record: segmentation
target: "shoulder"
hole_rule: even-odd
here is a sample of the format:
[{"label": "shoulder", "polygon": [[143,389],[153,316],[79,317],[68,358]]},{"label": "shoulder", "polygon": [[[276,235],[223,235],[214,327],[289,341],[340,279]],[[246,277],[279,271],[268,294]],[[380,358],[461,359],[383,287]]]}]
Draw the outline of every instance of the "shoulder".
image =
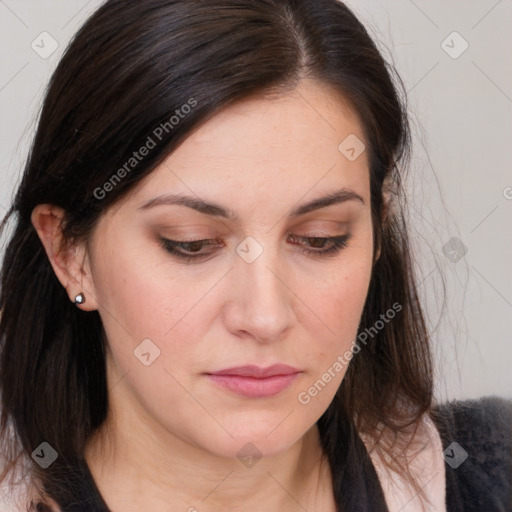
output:
[{"label": "shoulder", "polygon": [[[395,434],[381,425],[382,436],[377,440],[365,435],[359,434],[367,448],[382,487],[389,512],[411,512],[425,509],[425,504],[429,505],[429,509],[438,512],[446,512],[445,503],[445,477],[441,438],[434,424],[429,415],[425,413],[416,424],[413,432],[403,433],[399,441]],[[409,476],[416,482],[417,488],[401,473],[391,468],[389,463],[394,461],[398,462],[400,466],[408,468]],[[418,491],[418,486],[422,491],[422,496]]]},{"label": "shoulder", "polygon": [[505,424],[510,421],[512,414],[512,399],[492,395],[474,399],[456,400],[435,404],[432,408],[432,416],[435,421],[438,418],[450,419],[456,425],[460,428],[464,427],[466,421],[470,421],[483,427],[490,428],[494,425],[499,429],[503,429]]},{"label": "shoulder", "polygon": [[486,396],[478,399],[456,400],[435,405],[430,414],[440,434],[443,446],[443,457],[445,461],[447,498],[448,510],[469,512],[473,510],[500,511],[509,511],[512,504],[511,482],[512,468],[512,400],[496,396]]},{"label": "shoulder", "polygon": [[487,396],[481,398],[461,401],[455,400],[435,405],[432,410],[431,416],[445,444],[447,441],[452,442],[464,443],[474,454],[479,454],[478,460],[484,463],[484,452],[495,455],[497,459],[505,461],[510,460],[510,453],[506,453],[506,448],[511,448],[512,438],[512,399],[507,399],[495,396]]}]

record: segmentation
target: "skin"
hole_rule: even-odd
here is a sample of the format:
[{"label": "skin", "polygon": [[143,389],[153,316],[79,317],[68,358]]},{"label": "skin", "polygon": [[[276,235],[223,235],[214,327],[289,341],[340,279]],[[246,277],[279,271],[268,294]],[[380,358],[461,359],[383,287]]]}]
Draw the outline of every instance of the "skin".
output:
[{"label": "skin", "polygon": [[[329,467],[323,462],[316,422],[331,401],[347,369],[340,370],[308,404],[300,404],[297,396],[315,383],[354,342],[367,293],[374,261],[367,152],[350,162],[337,147],[351,133],[364,142],[362,126],[349,104],[333,89],[316,81],[303,80],[295,90],[279,96],[247,100],[221,111],[194,132],[166,160],[102,218],[87,243],[61,248],[60,222],[64,212],[51,205],[38,205],[31,216],[56,274],[72,301],[80,291],[86,296],[82,311],[99,310],[108,341],[107,370],[110,409],[107,422],[87,444],[86,459],[99,489],[111,510],[186,511],[335,510]],[[289,387],[273,397],[246,398],[213,384],[203,373],[246,364],[267,365],[284,362],[302,371]],[[237,221],[210,216],[183,205],[160,205],[140,211],[141,204],[164,193],[186,194],[230,208],[239,216]],[[158,235],[174,240],[221,239],[221,244],[199,248],[208,257],[188,263],[170,254],[159,243]],[[290,218],[291,208],[343,188],[352,190],[365,201],[349,200]],[[290,233],[299,237],[325,237],[351,234],[346,247],[333,256],[310,255],[300,249],[322,250],[331,244],[313,246],[310,239],[290,239]],[[161,354],[147,367],[133,353],[144,339],[151,339]],[[250,264],[235,250],[250,235],[264,251]],[[249,467],[236,455],[248,442],[256,447],[261,458]]]}]

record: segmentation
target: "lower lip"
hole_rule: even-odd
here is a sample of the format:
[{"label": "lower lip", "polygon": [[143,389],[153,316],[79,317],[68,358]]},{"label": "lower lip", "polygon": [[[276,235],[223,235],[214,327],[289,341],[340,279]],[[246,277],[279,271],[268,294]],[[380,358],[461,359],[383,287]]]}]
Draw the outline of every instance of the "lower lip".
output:
[{"label": "lower lip", "polygon": [[294,372],[294,374],[270,376],[264,378],[260,378],[232,375],[221,375],[209,374],[208,376],[213,382],[222,387],[243,396],[255,398],[274,396],[290,386],[293,381],[299,374]]}]

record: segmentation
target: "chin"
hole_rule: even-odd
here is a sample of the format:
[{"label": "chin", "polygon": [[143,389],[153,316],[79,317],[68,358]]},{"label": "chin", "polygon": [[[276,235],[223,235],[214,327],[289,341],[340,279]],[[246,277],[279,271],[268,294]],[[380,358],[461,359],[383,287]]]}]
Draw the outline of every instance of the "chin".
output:
[{"label": "chin", "polygon": [[278,421],[272,422],[272,427],[269,427],[267,422],[262,421],[259,425],[255,424],[254,417],[247,423],[241,422],[236,425],[226,426],[226,428],[233,437],[226,434],[215,443],[210,443],[210,450],[220,456],[230,458],[238,458],[242,463],[246,460],[257,459],[263,457],[271,457],[279,454],[285,451],[295,444],[308,430],[307,426],[302,429],[298,428],[297,424],[292,422],[290,414],[290,424],[285,429],[284,424],[288,419],[284,420],[283,424],[279,425],[283,418]]}]

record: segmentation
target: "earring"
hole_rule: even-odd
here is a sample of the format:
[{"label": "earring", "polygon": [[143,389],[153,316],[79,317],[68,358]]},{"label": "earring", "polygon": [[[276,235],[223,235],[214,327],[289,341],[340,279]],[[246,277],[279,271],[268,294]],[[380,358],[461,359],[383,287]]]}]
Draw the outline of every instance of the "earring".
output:
[{"label": "earring", "polygon": [[85,301],[85,297],[83,293],[79,293],[75,298],[74,302],[76,305],[83,304]]}]

